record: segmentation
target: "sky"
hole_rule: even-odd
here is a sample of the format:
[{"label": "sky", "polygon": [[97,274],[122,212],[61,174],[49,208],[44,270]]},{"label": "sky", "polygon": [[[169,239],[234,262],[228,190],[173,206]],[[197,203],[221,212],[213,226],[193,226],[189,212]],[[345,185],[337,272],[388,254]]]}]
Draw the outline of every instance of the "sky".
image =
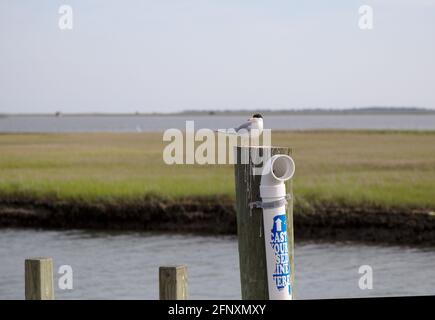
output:
[{"label": "sky", "polygon": [[[435,0],[374,0],[370,1],[336,0],[325,1],[255,0],[66,0],[60,1],[0,0],[0,113],[103,112],[172,112],[184,110],[201,110],[339,108],[374,106],[409,106],[435,109]],[[359,7],[366,4],[373,8],[373,30],[359,29]],[[60,30],[60,5],[70,5],[73,13],[73,30]]]}]

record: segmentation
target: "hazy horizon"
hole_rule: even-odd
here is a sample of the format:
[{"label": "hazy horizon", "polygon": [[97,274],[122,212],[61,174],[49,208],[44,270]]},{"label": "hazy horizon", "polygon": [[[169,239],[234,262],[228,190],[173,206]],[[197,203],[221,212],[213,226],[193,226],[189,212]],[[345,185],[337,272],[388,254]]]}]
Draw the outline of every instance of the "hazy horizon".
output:
[{"label": "hazy horizon", "polygon": [[231,113],[253,112],[278,113],[282,112],[291,114],[294,113],[302,113],[306,112],[308,114],[312,112],[313,114],[326,112],[335,113],[345,112],[352,114],[374,114],[378,112],[382,113],[401,114],[412,113],[416,115],[421,114],[426,114],[424,112],[435,113],[435,109],[403,106],[370,106],[366,107],[344,108],[328,108],[280,109],[234,109],[230,110],[226,109],[197,109],[189,110],[189,109],[177,111],[137,111],[120,111],[106,112],[102,111],[68,112],[64,112],[61,110],[57,110],[53,112],[0,112],[0,115],[14,116],[15,115],[84,115],[113,115],[158,114],[169,114],[167,115],[175,114],[204,113],[215,112],[220,114]]},{"label": "hazy horizon", "polygon": [[[109,113],[169,113],[187,110],[322,109],[343,109],[372,106],[399,106],[435,109],[435,60],[435,0],[376,0],[372,1],[334,0],[327,3],[310,0],[299,3],[277,0],[264,1],[222,0],[105,1],[99,0],[90,2],[81,0],[41,2],[2,0],[0,4],[0,113]],[[374,30],[361,30],[358,26],[360,5],[370,5],[374,11]],[[59,7],[65,4],[73,8],[73,30],[59,30]]]}]

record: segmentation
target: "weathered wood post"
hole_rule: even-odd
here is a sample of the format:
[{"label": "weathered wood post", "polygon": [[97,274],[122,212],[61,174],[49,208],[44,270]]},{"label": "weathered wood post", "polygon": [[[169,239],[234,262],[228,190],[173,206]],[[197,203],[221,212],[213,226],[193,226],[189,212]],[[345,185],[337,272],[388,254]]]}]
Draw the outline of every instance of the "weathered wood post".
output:
[{"label": "weathered wood post", "polygon": [[39,258],[31,258],[25,260],[25,300],[54,300],[53,275],[53,262],[51,258],[37,257]]},{"label": "weathered wood post", "polygon": [[159,296],[160,300],[188,300],[188,293],[187,286],[188,288],[187,267],[185,266],[161,266],[159,269]]},{"label": "weathered wood post", "polygon": [[[261,175],[253,175],[253,169],[258,167],[258,156],[262,157],[265,152],[269,152],[270,156],[278,154],[291,155],[291,149],[280,147],[256,147],[236,147],[235,182],[236,192],[237,227],[242,299],[247,300],[251,299],[262,300],[268,300],[269,296],[268,292],[267,271],[262,209],[256,208],[251,209],[249,204],[256,201],[260,201],[259,186],[260,188]],[[286,184],[286,191],[292,196],[289,200],[286,212],[287,220],[288,247],[291,270],[291,285],[293,289],[294,285],[293,224],[293,201],[291,179]],[[241,160],[245,157],[245,161]]]}]

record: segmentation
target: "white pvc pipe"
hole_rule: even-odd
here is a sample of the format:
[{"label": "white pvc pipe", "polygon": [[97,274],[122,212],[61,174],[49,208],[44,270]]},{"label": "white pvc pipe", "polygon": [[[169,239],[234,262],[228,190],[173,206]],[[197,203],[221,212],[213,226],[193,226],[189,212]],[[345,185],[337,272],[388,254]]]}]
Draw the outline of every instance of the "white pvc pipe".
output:
[{"label": "white pvc pipe", "polygon": [[[271,209],[263,208],[263,215],[267,268],[269,300],[292,300],[292,291],[291,280],[292,272],[289,257],[289,250],[287,229],[286,208],[284,203],[281,207]],[[293,175],[295,170],[295,164],[291,157],[284,155],[273,155],[266,163],[263,168],[262,176],[260,186],[260,195],[264,204],[281,200],[286,198],[286,192],[285,181],[289,180]]]}]

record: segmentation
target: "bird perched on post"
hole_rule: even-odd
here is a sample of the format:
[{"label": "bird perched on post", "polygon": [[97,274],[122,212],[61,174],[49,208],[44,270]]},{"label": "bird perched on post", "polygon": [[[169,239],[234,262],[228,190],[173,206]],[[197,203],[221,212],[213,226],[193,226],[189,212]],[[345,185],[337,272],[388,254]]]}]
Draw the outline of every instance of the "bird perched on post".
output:
[{"label": "bird perched on post", "polygon": [[216,132],[227,134],[240,134],[238,135],[248,134],[252,136],[260,136],[263,130],[263,118],[261,114],[257,113],[258,114],[255,114],[244,123],[239,126],[234,128],[221,130],[221,129]]}]

